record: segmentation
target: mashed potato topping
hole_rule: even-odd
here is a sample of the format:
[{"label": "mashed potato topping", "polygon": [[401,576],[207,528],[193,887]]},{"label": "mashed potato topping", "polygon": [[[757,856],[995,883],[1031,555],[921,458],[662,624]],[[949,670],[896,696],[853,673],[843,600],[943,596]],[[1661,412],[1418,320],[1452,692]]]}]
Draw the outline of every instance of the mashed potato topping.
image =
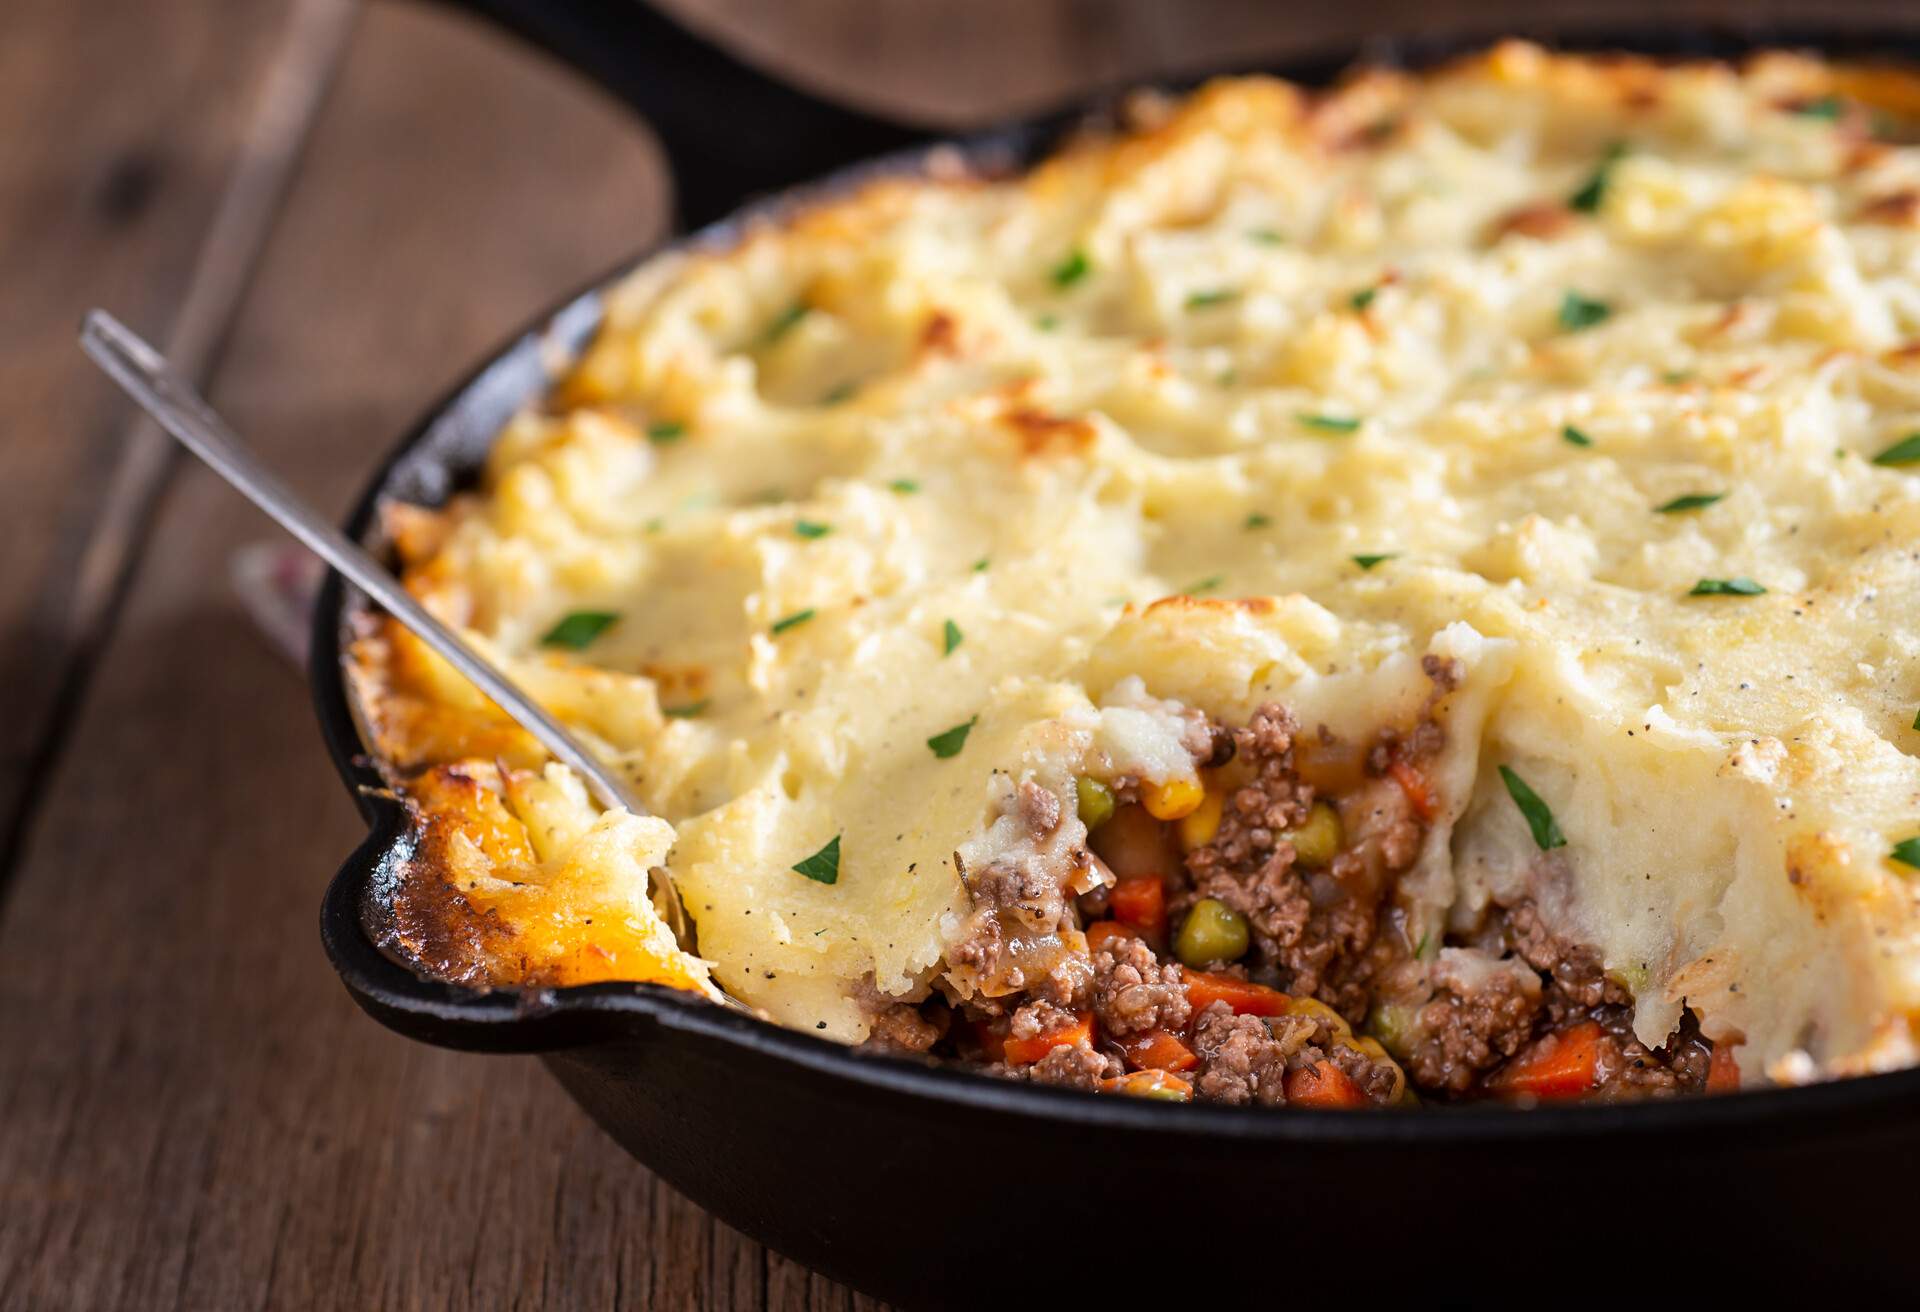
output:
[{"label": "mashed potato topping", "polygon": [[[1754,1072],[1788,1079],[1909,1063],[1920,992],[1920,924],[1906,842],[1920,823],[1920,152],[1891,140],[1920,97],[1909,78],[1770,55],[1743,68],[1558,57],[1516,43],[1427,77],[1371,72],[1324,96],[1263,78],[1216,82],[1178,103],[1142,102],[1126,132],[1087,138],[1022,177],[883,180],[717,248],[654,259],[612,292],[604,329],[552,398],[502,433],[479,489],[434,512],[395,506],[389,525],[412,588],[630,776],[656,819],[598,815],[577,783],[402,631],[374,628],[353,654],[377,747],[439,835],[409,877],[438,888],[401,934],[432,969],[487,983],[707,979],[787,1025],[858,1041],[884,1000],[972,987],[947,955],[975,913],[963,872],[1022,851],[1013,792],[1031,782],[1065,810],[1052,844],[1082,844],[1075,780],[1091,770],[1153,786],[1194,780],[1193,726],[1204,716],[1237,725],[1268,701],[1343,735],[1413,720],[1430,692],[1421,657],[1457,661],[1430,829],[1401,894],[1410,934],[1469,928],[1488,905],[1528,897],[1556,934],[1595,947],[1652,1045],[1689,1009]],[[649,865],[668,868],[697,927],[700,961],[675,949],[643,891]],[[1525,783],[1565,842],[1548,846],[1499,767]]]}]

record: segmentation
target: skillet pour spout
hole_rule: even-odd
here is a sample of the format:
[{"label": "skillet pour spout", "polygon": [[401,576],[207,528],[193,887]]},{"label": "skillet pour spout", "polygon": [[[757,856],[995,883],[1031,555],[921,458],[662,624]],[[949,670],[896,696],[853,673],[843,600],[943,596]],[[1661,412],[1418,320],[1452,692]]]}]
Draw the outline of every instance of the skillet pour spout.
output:
[{"label": "skillet pour spout", "polygon": [[[1093,1097],[854,1051],[656,986],[611,984],[548,990],[479,990],[423,978],[383,948],[392,891],[413,846],[411,819],[369,759],[342,660],[363,601],[330,576],[316,611],[311,673],[322,733],[371,830],[328,887],[322,909],[322,942],[353,998],[379,1022],[416,1040],[484,1053],[536,1053],[608,1135],[693,1200],[756,1239],[847,1284],[911,1307],[975,1307],[1049,1299],[1085,1303],[1117,1271],[1130,1299],[1192,1298],[1197,1288],[1238,1301],[1272,1297],[1277,1270],[1352,1290],[1419,1292],[1448,1304],[1596,1271],[1593,1288],[1628,1289],[1651,1274],[1724,1297],[1742,1292],[1907,1292],[1920,1280],[1920,1249],[1907,1234],[1906,1183],[1920,1167],[1920,1070],[1807,1087],[1638,1105],[1444,1109],[1412,1114],[1258,1111]],[[926,170],[921,133],[779,85],[632,0],[471,0],[466,7],[544,45],[647,115],[665,139],[694,243],[725,242],[756,218],[833,195],[869,176]],[[602,287],[625,268],[540,317],[434,408],[375,474],[347,529],[378,551],[378,506],[393,499],[436,505],[473,478],[503,424],[551,385],[551,361],[578,353],[601,321]],[[1916,56],[1915,32],[1670,31],[1589,34],[1559,44],[1669,55],[1731,55],[1769,44]],[[941,144],[941,151],[992,173],[1031,162],[1083,117],[1076,111]],[[1369,47],[1416,66],[1486,44],[1483,35]],[[1349,50],[1275,67],[1281,77],[1321,84],[1354,59]],[[1109,1252],[1151,1211],[1167,1234],[1157,1255]],[[1032,1260],[1041,1235],[1070,1236],[1081,1261]]]}]

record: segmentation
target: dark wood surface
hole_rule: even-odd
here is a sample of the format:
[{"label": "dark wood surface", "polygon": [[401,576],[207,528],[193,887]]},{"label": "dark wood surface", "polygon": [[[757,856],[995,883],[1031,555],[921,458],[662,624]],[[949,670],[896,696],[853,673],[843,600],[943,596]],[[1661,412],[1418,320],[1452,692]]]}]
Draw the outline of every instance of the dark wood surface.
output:
[{"label": "dark wood surface", "polygon": [[[709,1219],[615,1149],[530,1060],[461,1056],[405,1043],[358,1015],[325,964],[314,931],[319,890],[360,829],[321,752],[300,677],[241,616],[227,578],[234,548],[273,533],[248,507],[141,427],[72,346],[72,327],[87,304],[105,304],[179,354],[244,433],[324,508],[338,512],[410,418],[517,322],[662,231],[666,200],[651,141],[617,109],[502,39],[440,9],[334,0],[10,0],[0,18],[0,793],[0,1308],[473,1307],[840,1308],[868,1303]],[[1432,18],[1436,7],[1399,0],[1295,7],[1259,0],[788,0],[672,0],[672,8],[772,65],[861,101],[952,123],[1158,68],[1241,62]],[[1674,2],[1642,13],[1818,17],[1834,6]],[[1539,15],[1539,4],[1452,5],[1449,20],[1482,28]],[[1853,22],[1897,15],[1895,2],[1845,5]],[[1622,5],[1560,6],[1590,20],[1619,14]]]}]

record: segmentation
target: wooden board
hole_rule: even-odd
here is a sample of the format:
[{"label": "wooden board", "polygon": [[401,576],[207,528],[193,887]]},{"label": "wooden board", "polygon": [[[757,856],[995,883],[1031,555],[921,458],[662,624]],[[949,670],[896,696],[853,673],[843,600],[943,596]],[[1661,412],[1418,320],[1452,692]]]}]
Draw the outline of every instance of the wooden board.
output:
[{"label": "wooden board", "polygon": [[[184,350],[210,378],[215,402],[305,491],[337,511],[417,412],[519,321],[658,233],[665,200],[646,135],[557,71],[436,8],[376,4],[352,27],[349,0],[87,4],[18,0],[0,12],[0,121],[30,128],[0,134],[1,404],[9,407],[0,492],[0,816],[27,816],[0,929],[0,1308],[463,1307],[848,1308],[871,1303],[759,1248],[690,1205],[614,1149],[531,1060],[454,1055],[403,1042],[357,1014],[321,957],[314,926],[319,891],[360,825],[325,763],[300,679],[242,619],[225,579],[233,548],[274,532],[207,474],[159,460],[71,346],[71,322],[96,300]],[[678,10],[823,84],[949,120],[1167,66],[1310,47],[1426,16],[1408,0],[1359,0],[1334,12],[1240,0],[1059,0],[671,0]],[[1828,6],[1674,2],[1645,12],[1820,14]],[[1457,21],[1488,27],[1538,7],[1482,2]],[[1856,20],[1891,16],[1894,5],[1868,0],[1847,8]]]}]

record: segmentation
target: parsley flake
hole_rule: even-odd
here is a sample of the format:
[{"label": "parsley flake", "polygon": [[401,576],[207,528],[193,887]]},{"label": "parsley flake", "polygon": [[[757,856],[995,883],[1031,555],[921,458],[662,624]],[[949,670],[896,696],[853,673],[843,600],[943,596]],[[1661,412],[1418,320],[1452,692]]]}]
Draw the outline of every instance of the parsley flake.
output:
[{"label": "parsley flake", "polygon": [[917,493],[922,489],[917,481],[907,478],[899,478],[891,481],[888,485],[891,490],[899,494],[908,495]]},{"label": "parsley flake", "polygon": [[1244,528],[1249,531],[1255,530],[1269,526],[1272,522],[1271,518],[1266,514],[1258,512],[1248,514],[1244,522]]},{"label": "parsley flake", "polygon": [[794,521],[793,530],[796,535],[805,539],[818,539],[827,535],[833,530],[831,525],[819,522],[802,519]]},{"label": "parsley flake", "polygon": [[791,614],[775,621],[770,628],[771,633],[777,635],[805,623],[813,618],[816,612],[812,607]]},{"label": "parsley flake", "polygon": [[763,333],[761,340],[763,347],[775,344],[790,332],[810,312],[810,308],[805,302],[796,302],[785,309],[771,321]]},{"label": "parsley flake", "polygon": [[1569,208],[1581,213],[1595,213],[1600,207],[1610,184],[1612,169],[1626,153],[1626,145],[1616,141],[1607,148],[1594,171],[1585,182],[1567,201]]},{"label": "parsley flake", "polygon": [[685,426],[681,423],[673,421],[661,421],[649,425],[646,431],[648,439],[657,444],[665,444],[673,442],[684,436],[686,431]]},{"label": "parsley flake", "polygon": [[710,703],[710,699],[703,699],[693,703],[671,707],[662,707],[661,712],[665,717],[681,719],[697,717],[705,711]]},{"label": "parsley flake", "polygon": [[1908,435],[1872,458],[1874,464],[1892,467],[1920,462],[1920,431]]},{"label": "parsley flake", "polygon": [[1060,321],[1057,315],[1049,313],[1038,316],[1034,321],[1036,328],[1043,332],[1052,332],[1059,327]]},{"label": "parsley flake", "polygon": [[950,618],[945,621],[943,632],[943,656],[951,654],[963,641],[963,633],[955,622]]},{"label": "parsley flake", "polygon": [[837,882],[840,859],[840,835],[836,835],[829,842],[815,853],[791,867],[792,870],[815,882],[832,885]]},{"label": "parsley flake", "polygon": [[979,716],[975,715],[968,721],[951,728],[926,740],[927,746],[938,759],[949,759],[957,755],[963,748],[970,732],[977,722]]},{"label": "parsley flake", "polygon": [[563,648],[576,651],[584,649],[620,618],[617,613],[596,611],[577,611],[567,615],[552,627],[540,640],[543,646]]},{"label": "parsley flake", "polygon": [[972,571],[977,573],[987,571],[989,564],[989,557],[983,557],[974,562],[972,567]]},{"label": "parsley flake", "polygon": [[1303,426],[1316,431],[1332,434],[1350,434],[1358,430],[1362,422],[1359,418],[1338,416],[1316,413],[1303,412],[1295,414],[1296,420]]},{"label": "parsley flake", "polygon": [[1075,248],[1050,271],[1050,279],[1056,288],[1064,289],[1072,286],[1084,279],[1091,270],[1091,261],[1083,250]]},{"label": "parsley flake", "polygon": [[820,404],[824,407],[832,407],[842,404],[853,397],[857,389],[856,383],[847,381],[836,386],[822,397]]},{"label": "parsley flake", "polygon": [[1736,577],[1728,579],[1701,578],[1687,594],[1691,596],[1711,596],[1728,595],[1752,596],[1765,594],[1767,589],[1750,578]]},{"label": "parsley flake", "polygon": [[1193,310],[1214,307],[1234,301],[1241,295],[1237,290],[1225,289],[1213,289],[1191,292],[1186,299],[1186,309]]},{"label": "parsley flake", "polygon": [[1602,323],[1612,315],[1612,308],[1608,303],[1587,297],[1569,288],[1564,294],[1558,312],[1558,320],[1562,328],[1570,332],[1582,331]]},{"label": "parsley flake", "polygon": [[1514,771],[1505,765],[1500,765],[1499,772],[1510,796],[1526,820],[1537,846],[1544,851],[1564,846],[1566,841],[1549,807]]},{"label": "parsley flake", "polygon": [[1247,234],[1249,239],[1265,245],[1274,246],[1284,244],[1286,238],[1278,231],[1269,227],[1263,227],[1250,230]]},{"label": "parsley flake", "polygon": [[1354,292],[1349,298],[1349,304],[1355,312],[1365,312],[1375,299],[1380,289],[1376,286],[1371,286]]},{"label": "parsley flake", "polygon": [[1835,122],[1841,117],[1845,109],[1845,103],[1839,96],[1827,95],[1791,106],[1789,111],[1799,117]]},{"label": "parsley flake", "polygon": [[1577,427],[1570,425],[1565,425],[1561,432],[1561,436],[1567,443],[1580,447],[1592,447],[1593,439]]},{"label": "parsley flake", "polygon": [[1920,731],[1920,713],[1917,713],[1912,727],[1917,731]]},{"label": "parsley flake", "polygon": [[1902,841],[1893,846],[1890,855],[1892,860],[1913,868],[1920,869],[1920,837],[1913,837]]},{"label": "parsley flake", "polygon": [[1725,497],[1726,493],[1693,493],[1679,496],[1655,508],[1657,513],[1670,514],[1686,512],[1705,508],[1714,504]]},{"label": "parsley flake", "polygon": [[1369,571],[1382,562],[1397,558],[1398,552],[1354,555],[1349,558],[1364,571]]},{"label": "parsley flake", "polygon": [[1221,585],[1224,579],[1224,575],[1212,575],[1192,583],[1182,590],[1182,595],[1197,595],[1215,590]]}]

